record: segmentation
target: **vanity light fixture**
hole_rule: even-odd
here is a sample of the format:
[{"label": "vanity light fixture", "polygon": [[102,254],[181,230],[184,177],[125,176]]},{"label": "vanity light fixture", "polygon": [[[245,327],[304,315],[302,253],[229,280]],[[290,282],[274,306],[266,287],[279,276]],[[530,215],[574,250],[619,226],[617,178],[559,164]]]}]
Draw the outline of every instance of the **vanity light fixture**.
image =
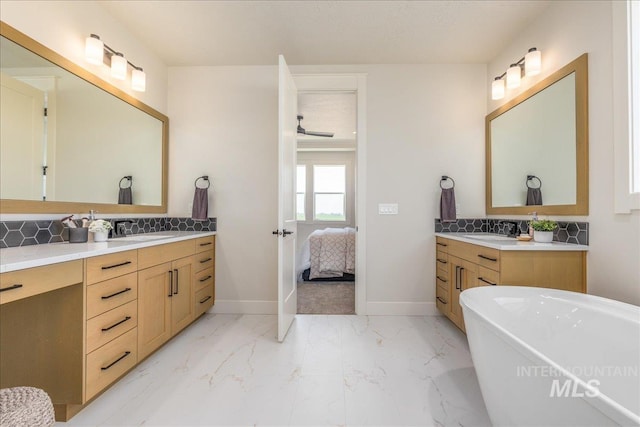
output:
[{"label": "vanity light fixture", "polygon": [[532,76],[541,73],[541,52],[534,47],[529,49],[527,54],[515,63],[512,63],[508,69],[501,75],[495,78],[492,83],[492,100],[502,99],[505,95],[505,79],[506,81],[506,88],[513,89],[519,87],[521,83],[521,79],[524,71],[524,76]]},{"label": "vanity light fixture", "polygon": [[99,36],[95,34],[91,34],[86,40],[85,45],[85,59],[90,63],[98,65],[103,64],[110,65],[112,77],[121,80],[125,80],[127,73],[127,65],[132,66],[131,83],[131,87],[133,91],[144,92],[146,89],[146,75],[141,67],[139,67],[128,61],[122,53],[116,51],[101,41]]}]

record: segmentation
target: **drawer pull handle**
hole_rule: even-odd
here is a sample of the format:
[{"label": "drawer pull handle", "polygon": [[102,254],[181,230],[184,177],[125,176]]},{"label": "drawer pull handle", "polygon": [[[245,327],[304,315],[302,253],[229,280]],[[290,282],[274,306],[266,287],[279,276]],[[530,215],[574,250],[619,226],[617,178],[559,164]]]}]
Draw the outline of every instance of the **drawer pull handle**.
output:
[{"label": "drawer pull handle", "polygon": [[126,288],[118,292],[111,294],[112,295],[102,296],[101,299],[104,300],[109,299],[116,296],[126,292],[131,291],[131,288]]},{"label": "drawer pull handle", "polygon": [[107,370],[119,362],[126,357],[132,353],[130,351],[126,351],[124,354],[114,361],[105,367],[101,367],[101,370],[105,371],[106,370]]},{"label": "drawer pull handle", "polygon": [[100,329],[103,331],[101,332],[105,332],[127,321],[131,319],[131,317],[130,316],[126,316],[124,319],[108,327]]},{"label": "drawer pull handle", "polygon": [[205,243],[201,243],[200,246],[205,246],[210,245],[213,243],[211,242],[207,242]]},{"label": "drawer pull handle", "polygon": [[443,243],[437,242],[436,244],[440,246],[447,247],[448,245]]},{"label": "drawer pull handle", "polygon": [[203,282],[208,280],[213,277],[210,275],[207,276],[199,280],[201,282]]},{"label": "drawer pull handle", "polygon": [[204,299],[200,300],[200,304],[202,304],[206,302],[207,301],[213,297],[210,296],[206,296]]},{"label": "drawer pull handle", "polygon": [[132,261],[126,261],[124,262],[112,265],[106,266],[102,266],[101,268],[102,270],[106,270],[127,265],[132,263]]},{"label": "drawer pull handle", "polygon": [[494,286],[498,284],[491,282],[487,280],[482,277],[478,277],[479,280],[490,285],[494,285]]},{"label": "drawer pull handle", "polygon": [[460,284],[459,286],[460,280],[460,271],[461,267],[457,266],[456,267],[456,273],[455,286],[456,290],[460,290]]},{"label": "drawer pull handle", "polygon": [[16,289],[21,288],[24,286],[21,284],[15,284],[13,285],[8,287],[2,288],[0,288],[0,292],[2,292]]},{"label": "drawer pull handle", "polygon": [[173,271],[169,270],[171,271],[168,271],[170,277],[169,284],[169,290],[168,297],[172,297],[173,293]]},{"label": "drawer pull handle", "polygon": [[445,283],[447,282],[447,280],[443,278],[438,275],[437,274],[437,279]]},{"label": "drawer pull handle", "polygon": [[447,261],[439,258],[437,258],[437,261],[443,264],[447,264]]},{"label": "drawer pull handle", "polygon": [[494,258],[488,257],[484,255],[480,254],[479,256],[478,254],[478,257],[489,261],[496,262],[497,262],[497,258]]},{"label": "drawer pull handle", "polygon": [[212,258],[210,257],[206,259],[200,261],[200,263],[205,263],[212,260]]},{"label": "drawer pull handle", "polygon": [[175,277],[175,292],[173,292],[173,295],[177,295],[178,293],[179,280],[178,273],[178,269],[174,269]]},{"label": "drawer pull handle", "polygon": [[442,298],[438,296],[437,299],[439,301],[443,304],[447,304],[447,301],[443,300]]}]

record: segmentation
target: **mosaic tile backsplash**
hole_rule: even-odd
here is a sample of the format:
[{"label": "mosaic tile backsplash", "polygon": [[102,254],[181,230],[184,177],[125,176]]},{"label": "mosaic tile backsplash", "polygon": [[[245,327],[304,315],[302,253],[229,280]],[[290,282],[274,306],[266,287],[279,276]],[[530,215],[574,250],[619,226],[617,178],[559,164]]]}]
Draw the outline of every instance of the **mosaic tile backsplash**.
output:
[{"label": "mosaic tile backsplash", "polygon": [[[58,220],[40,220],[36,221],[0,221],[0,248],[62,242],[68,240],[68,229]],[[204,220],[195,220],[191,218],[164,217],[156,218],[125,218],[109,219],[113,227],[115,221],[131,221],[125,224],[126,234],[136,234],[165,231],[217,231],[217,218],[211,218]],[[75,222],[80,226],[80,221]]]},{"label": "mosaic tile backsplash", "polygon": [[[517,222],[520,232],[528,232],[528,220],[504,219],[459,219],[455,222],[448,222],[442,223],[439,219],[435,219],[435,232],[465,232],[470,233],[479,232],[503,234],[508,234],[509,225],[508,222]],[[585,222],[568,222],[558,221],[559,228],[554,231],[553,241],[585,245],[589,245],[589,223]]]}]

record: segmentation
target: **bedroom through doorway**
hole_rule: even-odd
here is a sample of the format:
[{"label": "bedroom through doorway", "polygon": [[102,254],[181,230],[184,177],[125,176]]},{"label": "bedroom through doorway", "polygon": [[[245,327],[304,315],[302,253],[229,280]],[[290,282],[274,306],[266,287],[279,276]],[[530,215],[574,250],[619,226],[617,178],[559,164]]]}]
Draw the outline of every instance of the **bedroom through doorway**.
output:
[{"label": "bedroom through doorway", "polygon": [[357,117],[356,113],[357,97],[355,91],[300,91],[298,95],[298,112],[296,202],[298,225],[297,250],[296,254],[298,314],[356,314],[355,286],[356,260],[356,209]]}]

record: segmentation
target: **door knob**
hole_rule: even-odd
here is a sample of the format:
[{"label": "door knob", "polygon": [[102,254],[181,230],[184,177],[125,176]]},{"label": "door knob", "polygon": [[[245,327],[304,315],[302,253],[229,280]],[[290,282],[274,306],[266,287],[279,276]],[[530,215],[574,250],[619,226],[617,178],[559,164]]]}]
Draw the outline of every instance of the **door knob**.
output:
[{"label": "door knob", "polygon": [[275,235],[280,235],[284,234],[282,232],[278,230],[276,230],[272,231],[272,234]]},{"label": "door knob", "polygon": [[283,229],[282,234],[284,236],[292,234],[294,234],[294,232],[293,231],[289,231],[285,229]]}]

